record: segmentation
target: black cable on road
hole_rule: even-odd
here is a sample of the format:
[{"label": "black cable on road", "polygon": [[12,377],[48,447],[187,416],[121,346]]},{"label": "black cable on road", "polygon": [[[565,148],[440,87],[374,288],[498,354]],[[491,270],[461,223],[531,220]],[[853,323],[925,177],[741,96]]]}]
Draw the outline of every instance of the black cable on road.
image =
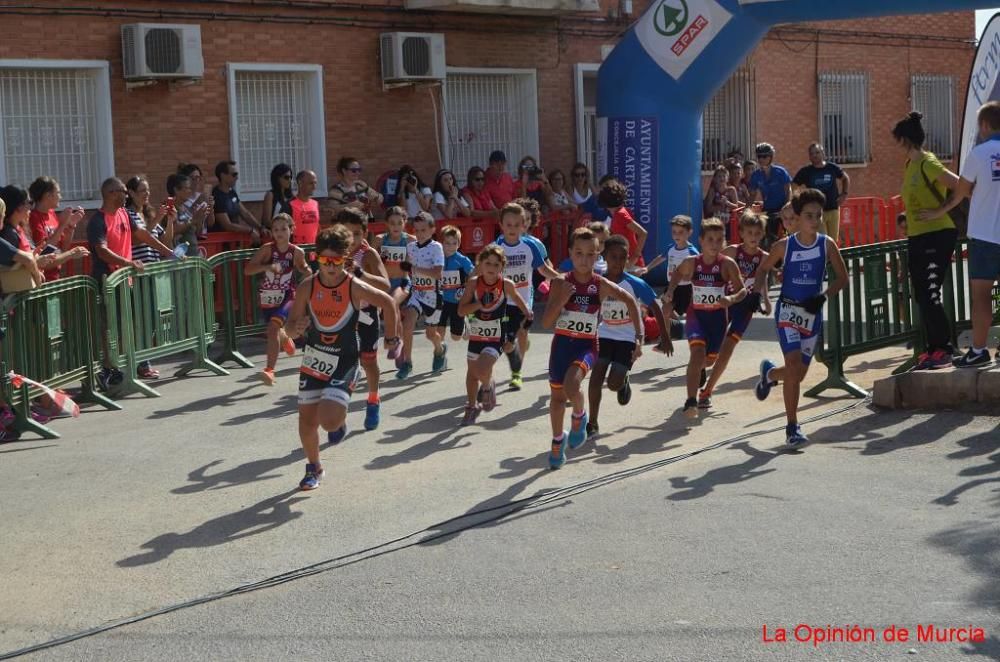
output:
[{"label": "black cable on road", "polygon": [[[305,566],[255,582],[147,611],[137,615],[116,620],[27,647],[0,654],[0,661],[53,648],[166,614],[231,597],[278,586],[293,581],[356,564],[464,532],[505,518],[528,509],[539,508],[602,487],[655,470],[700,454],[750,439],[785,430],[783,426],[745,433],[690,451],[564,487],[546,491],[456,516],[401,537],[370,547]],[[870,397],[837,409],[819,414],[803,421],[809,423],[832,417],[869,403]],[[488,513],[488,517],[449,528],[452,524]]]}]

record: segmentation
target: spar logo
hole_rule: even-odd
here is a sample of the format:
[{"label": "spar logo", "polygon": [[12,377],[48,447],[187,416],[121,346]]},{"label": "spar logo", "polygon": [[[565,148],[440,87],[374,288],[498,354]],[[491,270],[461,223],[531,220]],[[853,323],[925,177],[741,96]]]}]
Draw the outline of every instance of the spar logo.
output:
[{"label": "spar logo", "polygon": [[680,36],[671,47],[671,51],[677,56],[681,56],[705,29],[710,23],[704,15],[699,14],[689,21],[690,13],[686,0],[661,0],[654,13],[653,26],[657,33],[666,37]]}]

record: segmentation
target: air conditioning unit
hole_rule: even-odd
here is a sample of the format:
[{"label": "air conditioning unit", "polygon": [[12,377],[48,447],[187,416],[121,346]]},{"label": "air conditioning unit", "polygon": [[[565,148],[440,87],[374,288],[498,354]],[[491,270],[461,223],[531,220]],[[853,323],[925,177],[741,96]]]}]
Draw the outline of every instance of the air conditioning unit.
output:
[{"label": "air conditioning unit", "polygon": [[188,79],[203,78],[204,64],[202,55],[200,25],[187,24],[161,24],[140,23],[121,25],[122,38],[124,78],[128,80]]},{"label": "air conditioning unit", "polygon": [[393,32],[380,34],[382,79],[384,83],[398,83],[445,80],[446,75],[445,50],[444,34],[423,33]]}]

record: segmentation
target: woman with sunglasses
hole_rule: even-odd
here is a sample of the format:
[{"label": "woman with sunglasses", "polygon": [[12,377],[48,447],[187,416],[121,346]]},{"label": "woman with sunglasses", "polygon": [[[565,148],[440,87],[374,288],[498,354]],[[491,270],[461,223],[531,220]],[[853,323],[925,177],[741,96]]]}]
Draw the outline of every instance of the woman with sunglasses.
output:
[{"label": "woman with sunglasses", "polygon": [[[325,472],[320,460],[318,427],[322,426],[338,443],[343,439],[338,433],[345,425],[348,406],[358,377],[360,356],[358,332],[359,310],[368,305],[380,308],[385,320],[385,329],[397,329],[398,311],[391,297],[355,276],[348,252],[353,242],[352,232],[339,223],[320,232],[316,242],[318,271],[299,285],[288,321],[289,337],[305,336],[299,388],[299,435],[307,460],[305,475],[298,486],[303,490],[317,489]],[[386,347],[397,346],[399,337],[384,339]]]},{"label": "woman with sunglasses", "polygon": [[433,205],[431,212],[435,220],[451,219],[470,216],[469,204],[458,188],[454,175],[450,170],[442,169],[436,174],[433,189]]},{"label": "woman with sunglasses", "polygon": [[282,213],[291,216],[291,201],[293,197],[292,188],[292,179],[293,175],[291,166],[284,163],[278,163],[272,170],[270,174],[270,190],[266,194],[263,202],[260,221],[263,228],[269,229],[273,218]]},{"label": "woman with sunglasses", "polygon": [[551,211],[575,211],[577,208],[577,204],[570,199],[570,194],[566,189],[566,179],[563,171],[558,169],[551,171],[548,177],[550,186],[547,198],[547,205]]},{"label": "woman with sunglasses", "polygon": [[462,195],[465,199],[473,218],[494,218],[499,219],[499,212],[485,186],[486,177],[485,172],[480,166],[474,166],[467,172],[467,186],[462,191]]},{"label": "woman with sunglasses", "polygon": [[583,162],[577,162],[571,170],[570,200],[584,213],[589,213],[596,220],[601,220],[609,215],[598,205],[595,193],[589,180],[589,169]]},{"label": "woman with sunglasses", "polygon": [[329,190],[329,198],[327,206],[334,216],[342,209],[349,207],[357,208],[367,213],[370,219],[374,218],[373,210],[383,203],[383,196],[361,179],[362,169],[357,159],[346,155],[338,161],[337,168],[339,179]]}]

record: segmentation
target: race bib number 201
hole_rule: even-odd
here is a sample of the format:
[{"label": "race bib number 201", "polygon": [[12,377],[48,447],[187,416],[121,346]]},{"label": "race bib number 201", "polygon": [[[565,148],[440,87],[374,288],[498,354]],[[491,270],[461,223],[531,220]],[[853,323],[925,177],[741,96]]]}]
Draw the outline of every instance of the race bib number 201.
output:
[{"label": "race bib number 201", "polygon": [[816,319],[816,314],[810,313],[800,306],[793,305],[782,303],[778,319],[778,327],[793,328],[804,334],[812,335],[814,331]]}]

